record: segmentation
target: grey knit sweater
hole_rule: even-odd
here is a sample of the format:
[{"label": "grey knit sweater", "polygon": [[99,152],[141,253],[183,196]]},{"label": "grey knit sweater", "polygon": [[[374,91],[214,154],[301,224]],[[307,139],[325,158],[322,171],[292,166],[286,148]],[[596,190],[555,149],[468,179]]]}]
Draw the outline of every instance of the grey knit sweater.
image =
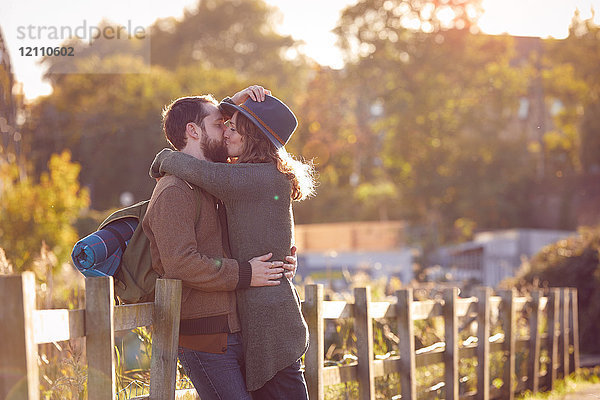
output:
[{"label": "grey knit sweater", "polygon": [[[206,190],[223,201],[226,206],[230,241],[233,259],[245,261],[260,255],[273,252],[272,260],[282,260],[289,254],[293,239],[293,218],[291,204],[291,183],[272,163],[252,163],[234,164],[216,163],[200,160],[186,154],[165,149],[156,156],[151,168],[151,176],[158,177],[166,173],[175,175]],[[247,388],[251,391],[259,389],[279,371],[295,362],[304,354],[308,345],[308,329],[301,312],[300,299],[294,285],[284,276],[280,285],[268,287],[253,287],[237,291],[239,319],[241,323],[245,355]]]}]

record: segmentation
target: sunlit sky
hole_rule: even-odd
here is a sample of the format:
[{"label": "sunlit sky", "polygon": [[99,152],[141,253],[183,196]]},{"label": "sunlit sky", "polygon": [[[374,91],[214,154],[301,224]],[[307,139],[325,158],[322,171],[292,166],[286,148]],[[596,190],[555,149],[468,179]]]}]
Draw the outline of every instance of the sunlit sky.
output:
[{"label": "sunlit sky", "polygon": [[[17,27],[30,25],[43,26],[70,26],[74,29],[85,21],[88,25],[95,25],[103,18],[125,25],[148,26],[158,18],[172,16],[180,18],[185,7],[194,7],[197,0],[57,0],[3,0],[0,4],[0,26],[7,42],[17,81],[22,82],[26,98],[31,99],[51,92],[51,87],[40,78],[43,72],[35,57],[20,56],[19,47],[28,46],[57,45],[52,43],[19,39]],[[478,23],[484,33],[493,34],[508,33],[513,35],[563,38],[567,36],[569,25],[576,8],[580,10],[582,18],[590,18],[590,9],[600,10],[600,0],[483,0],[484,14]],[[357,0],[265,0],[281,10],[281,18],[276,28],[280,33],[292,35],[295,39],[304,41],[303,49],[306,54],[322,64],[338,68],[342,67],[341,56],[335,46],[336,36],[330,32],[337,22],[341,9]],[[595,14],[596,23],[600,22],[600,13]]]}]

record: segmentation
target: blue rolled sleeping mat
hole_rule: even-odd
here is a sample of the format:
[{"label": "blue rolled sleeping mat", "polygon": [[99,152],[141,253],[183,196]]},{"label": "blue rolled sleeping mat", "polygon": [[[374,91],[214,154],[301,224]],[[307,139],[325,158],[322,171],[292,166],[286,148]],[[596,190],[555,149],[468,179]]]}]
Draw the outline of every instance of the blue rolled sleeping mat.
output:
[{"label": "blue rolled sleeping mat", "polygon": [[107,276],[113,276],[119,267],[123,253],[139,221],[135,218],[121,218],[110,223],[101,229],[85,237],[76,243],[71,254],[72,259],[77,269],[86,277]]}]

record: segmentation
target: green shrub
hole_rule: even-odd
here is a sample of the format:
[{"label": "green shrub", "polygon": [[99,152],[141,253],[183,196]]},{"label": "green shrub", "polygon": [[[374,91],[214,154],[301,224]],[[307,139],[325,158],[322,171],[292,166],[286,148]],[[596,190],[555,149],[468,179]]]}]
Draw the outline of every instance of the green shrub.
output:
[{"label": "green shrub", "polygon": [[587,353],[600,353],[600,343],[597,339],[597,331],[600,312],[600,226],[580,228],[578,235],[547,246],[532,258],[528,265],[525,265],[516,279],[516,285],[522,289],[537,287],[575,287],[578,291],[579,328],[581,351]]}]

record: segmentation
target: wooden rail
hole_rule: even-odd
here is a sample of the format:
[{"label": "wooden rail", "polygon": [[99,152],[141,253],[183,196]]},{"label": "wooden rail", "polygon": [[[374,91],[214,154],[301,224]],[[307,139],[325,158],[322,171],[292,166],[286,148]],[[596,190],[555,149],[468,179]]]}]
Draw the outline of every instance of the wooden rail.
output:
[{"label": "wooden rail", "polygon": [[182,286],[180,280],[159,279],[156,283],[155,302],[114,306],[113,283],[112,277],[86,278],[86,308],[75,310],[35,310],[35,278],[33,272],[26,272],[21,275],[0,276],[0,295],[3,305],[0,310],[0,399],[13,400],[21,399],[38,400],[40,396],[37,357],[37,345],[39,344],[85,337],[88,366],[88,400],[112,400],[116,398],[115,379],[114,332],[152,325],[155,320],[160,324],[154,324],[150,380],[150,399],[165,400],[175,399],[175,389],[177,358],[177,340],[179,332],[180,304]]},{"label": "wooden rail", "polygon": [[[374,378],[400,373],[402,399],[416,399],[419,394],[416,378],[417,368],[444,363],[444,381],[437,386],[445,387],[445,399],[512,399],[515,393],[527,389],[537,393],[542,387],[553,388],[555,380],[579,368],[579,350],[577,312],[577,290],[572,288],[551,289],[546,297],[534,290],[530,298],[518,297],[511,291],[500,292],[494,297],[490,288],[479,289],[476,297],[459,298],[457,288],[446,289],[441,300],[414,301],[412,289],[397,291],[397,302],[370,302],[370,288],[355,288],[355,302],[324,301],[322,285],[307,285],[303,310],[310,330],[310,344],[305,359],[305,372],[311,400],[323,400],[326,386],[353,381],[358,381],[360,399],[374,399],[375,393]],[[39,371],[37,361],[37,344],[85,337],[88,365],[88,400],[112,400],[116,398],[115,383],[114,332],[153,324],[153,337],[149,396],[136,397],[164,400],[198,398],[194,391],[176,391],[175,386],[181,291],[181,281],[157,279],[154,303],[114,306],[112,278],[86,278],[86,308],[77,310],[35,310],[35,278],[31,271],[20,275],[0,277],[0,339],[0,399],[39,399]],[[354,318],[358,362],[353,365],[324,367],[324,320]],[[373,351],[373,320],[390,319],[399,339],[399,356],[376,361]],[[415,349],[415,321],[443,317],[445,341],[425,348]],[[460,393],[459,359],[477,358],[477,393]],[[505,360],[502,388],[497,389],[490,383],[490,353],[502,352]],[[476,338],[459,343],[459,322],[466,318],[474,318],[478,325]],[[525,349],[529,352],[527,376],[516,377],[515,355]],[[527,307],[529,311],[529,336],[517,336],[516,317]],[[490,336],[491,314],[501,315],[503,334]],[[540,354],[543,343],[548,350],[549,367],[545,375],[540,373]],[[544,315],[550,328],[542,331],[540,321]]]},{"label": "wooden rail", "polygon": [[[577,314],[577,290],[570,288],[550,289],[549,294],[543,298],[540,291],[533,291],[530,298],[517,297],[513,291],[501,291],[494,297],[490,288],[480,288],[476,297],[459,298],[457,288],[446,289],[441,300],[413,301],[412,289],[397,291],[397,303],[369,302],[369,288],[355,288],[355,304],[339,301],[323,301],[322,285],[309,285],[305,288],[306,299],[302,307],[310,330],[310,344],[306,357],[306,378],[311,400],[323,400],[326,386],[354,381],[358,381],[360,399],[374,399],[374,378],[386,376],[392,373],[400,373],[402,400],[422,398],[425,394],[419,394],[416,378],[416,369],[443,362],[445,372],[444,381],[438,386],[446,388],[444,398],[453,400],[473,398],[486,400],[495,398],[512,399],[515,394],[526,389],[536,392],[543,386],[551,390],[558,376],[565,376],[579,368],[579,348]],[[323,367],[323,356],[325,341],[323,320],[354,318],[358,362],[353,365]],[[390,319],[399,339],[399,356],[376,361],[373,352],[372,322],[376,319]],[[415,349],[415,321],[429,319],[441,316],[444,320],[445,341],[422,349]],[[473,393],[459,393],[458,359],[477,358],[477,391]],[[501,351],[504,355],[503,384],[498,390],[490,383],[490,354]],[[475,318],[478,326],[476,337],[459,344],[458,321],[467,317]],[[527,375],[517,377],[515,369],[515,355],[527,349],[529,355]],[[528,307],[530,332],[528,336],[517,336],[516,316],[524,311]],[[492,313],[501,315],[503,334],[490,336],[491,317]],[[549,353],[549,372],[540,375],[540,353],[543,342]],[[542,333],[540,322],[542,315],[546,315],[548,329]]]}]

